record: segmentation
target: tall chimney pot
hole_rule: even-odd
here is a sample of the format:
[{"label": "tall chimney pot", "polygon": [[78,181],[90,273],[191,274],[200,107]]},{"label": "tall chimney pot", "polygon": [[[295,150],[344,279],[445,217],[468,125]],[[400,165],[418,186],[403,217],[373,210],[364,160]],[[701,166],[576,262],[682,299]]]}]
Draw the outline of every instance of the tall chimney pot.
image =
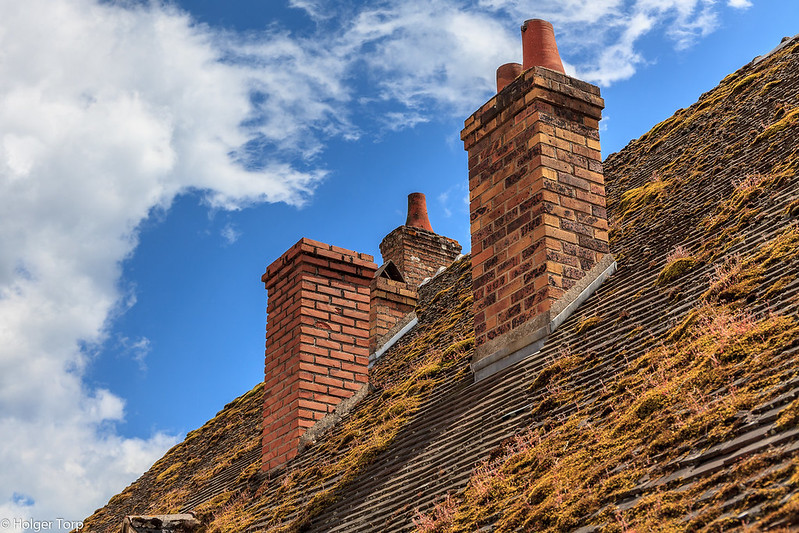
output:
[{"label": "tall chimney pot", "polygon": [[505,87],[519,76],[522,72],[522,65],[518,63],[506,63],[497,68],[496,74],[497,92],[499,92]]},{"label": "tall chimney pot", "polygon": [[432,232],[433,231],[429,221],[426,203],[426,198],[424,194],[419,192],[408,194],[408,211],[407,215],[406,226],[414,227],[427,230]]},{"label": "tall chimney pot", "polygon": [[538,19],[529,19],[521,26],[523,50],[523,70],[536,66],[542,66],[565,74],[558,50],[552,24],[544,20]]}]

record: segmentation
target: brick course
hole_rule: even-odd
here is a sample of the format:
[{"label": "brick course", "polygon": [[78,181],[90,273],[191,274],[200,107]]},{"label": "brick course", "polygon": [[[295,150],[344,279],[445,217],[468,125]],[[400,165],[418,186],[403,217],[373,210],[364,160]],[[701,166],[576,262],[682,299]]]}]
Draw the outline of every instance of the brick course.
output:
[{"label": "brick course", "polygon": [[265,377],[262,467],[267,471],[283,464],[296,455],[300,436],[317,421],[332,411],[341,400],[349,397],[368,380],[370,291],[369,286],[377,267],[371,256],[303,238],[268,267],[262,278],[268,294],[265,358]]},{"label": "brick course", "polygon": [[400,271],[410,287],[417,287],[425,278],[434,276],[441,266],[448,267],[460,254],[462,247],[457,241],[420,228],[404,225],[395,229],[384,238],[380,245],[380,250],[384,261],[393,261]]},{"label": "brick course", "polygon": [[387,333],[406,315],[415,309],[418,297],[416,290],[410,287],[406,282],[378,276],[373,279],[370,288],[371,294],[369,348],[370,354],[376,350],[378,341]]},{"label": "brick course", "polygon": [[475,324],[477,352],[482,345],[549,311],[553,303],[579,280],[608,252],[604,183],[599,142],[598,124],[604,104],[597,87],[543,67],[533,67],[507,86],[466,121],[461,136],[468,154]]}]

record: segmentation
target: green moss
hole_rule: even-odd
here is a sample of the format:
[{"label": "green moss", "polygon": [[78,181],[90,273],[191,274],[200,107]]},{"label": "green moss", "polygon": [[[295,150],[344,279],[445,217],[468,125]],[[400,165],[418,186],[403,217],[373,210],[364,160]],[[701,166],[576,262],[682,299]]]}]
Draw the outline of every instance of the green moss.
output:
[{"label": "green moss", "polygon": [[780,295],[785,287],[786,287],[796,279],[796,275],[788,275],[786,274],[781,277],[764,293],[763,298],[767,300]]},{"label": "green moss", "polygon": [[673,260],[664,266],[657,279],[656,284],[659,285],[663,285],[668,283],[681,277],[695,267],[697,263],[696,259],[692,257],[686,257]]},{"label": "green moss", "polygon": [[783,262],[793,259],[799,252],[799,228],[790,228],[771,240],[761,245],[755,253],[744,261],[736,261],[728,267],[719,269],[719,273],[709,288],[701,297],[706,300],[717,302],[731,302],[750,299],[756,297],[756,292],[762,285],[769,268]]},{"label": "green moss", "polygon": [[675,342],[680,340],[693,329],[697,322],[699,317],[699,310],[694,309],[687,314],[681,322],[681,323],[670,330],[666,335],[666,339],[671,342]]},{"label": "green moss", "polygon": [[745,77],[733,85],[730,91],[730,95],[734,96],[741,92],[756,80],[760,78],[761,74],[758,72]]},{"label": "green moss", "polygon": [[571,370],[577,367],[584,362],[584,358],[568,354],[562,354],[558,359],[551,364],[546,366],[536,377],[529,387],[530,391],[540,388],[545,387],[561,376],[567,375],[568,376]]},{"label": "green moss", "polygon": [[176,474],[178,470],[182,468],[183,464],[180,462],[175,462],[163,471],[156,476],[156,480],[160,482],[164,482],[168,478],[174,474]]},{"label": "green moss", "polygon": [[782,79],[776,79],[778,80],[773,80],[765,84],[759,93],[759,96],[762,96],[769,92],[770,90],[781,83],[782,83]]},{"label": "green moss", "polygon": [[597,315],[583,319],[583,320],[575,326],[575,334],[578,335],[582,334],[591,329],[599,325],[602,321],[602,317]]},{"label": "green moss", "polygon": [[[614,414],[598,419],[580,410],[543,431],[524,432],[475,469],[466,491],[449,497],[426,516],[424,531],[472,532],[491,522],[497,532],[525,530],[562,531],[589,524],[604,525],[604,530],[613,530],[613,526],[622,522],[627,530],[685,530],[685,514],[707,488],[702,480],[680,491],[664,489],[642,496],[633,507],[621,513],[613,512],[613,503],[624,498],[648,471],[654,456],[660,465],[685,454],[700,442],[705,446],[730,437],[736,412],[766,400],[762,392],[768,389],[774,359],[787,346],[799,341],[799,325],[793,317],[770,316],[758,321],[722,308],[706,306],[693,311],[636,365],[630,365],[597,401],[613,404]],[[723,498],[732,498],[741,481],[760,471],[768,461],[757,457],[743,462],[726,473],[729,490]],[[735,377],[743,365],[752,380],[731,393],[720,397],[717,391]],[[548,387],[561,375],[557,361],[537,377],[538,385]],[[703,510],[702,521],[707,524],[722,519],[722,510],[712,506]],[[548,393],[534,410],[544,413],[553,401]],[[784,414],[784,427],[795,424],[794,415]]]},{"label": "green moss", "polygon": [[[259,487],[246,501],[244,522],[236,524],[239,531],[248,530],[256,521],[263,530],[286,533],[302,531],[320,513],[331,504],[337,501],[376,459],[385,452],[412,419],[434,389],[446,380],[469,379],[467,363],[474,349],[473,324],[469,319],[472,307],[470,262],[468,257],[454,263],[444,276],[455,277],[458,281],[443,288],[427,300],[421,301],[419,309],[420,323],[411,335],[400,343],[372,369],[370,380],[376,391],[367,395],[358,407],[340,421],[335,430],[330,431],[311,448],[314,457],[320,459],[312,464],[284,473],[272,481],[261,482],[256,471],[242,473],[239,480]],[[216,521],[230,521],[221,513],[211,521],[210,527],[224,531],[227,526],[217,525]],[[467,374],[454,372],[454,368],[467,369]]]},{"label": "green moss", "polygon": [[778,430],[786,430],[795,428],[799,423],[799,399],[796,399],[781,413],[775,426]]},{"label": "green moss", "polygon": [[470,336],[462,340],[454,343],[446,348],[443,353],[443,357],[447,359],[455,356],[462,355],[471,351],[474,347],[474,336]]},{"label": "green moss", "polygon": [[766,140],[782,131],[799,125],[799,106],[788,113],[780,120],[779,120],[768,127],[755,138],[755,143]]},{"label": "green moss", "polygon": [[648,418],[653,414],[660,410],[664,405],[667,400],[666,396],[660,392],[656,391],[643,397],[634,408],[634,412],[637,417],[642,420]]},{"label": "green moss", "polygon": [[666,182],[660,180],[650,182],[643,186],[631,189],[623,193],[616,210],[617,215],[622,219],[630,212],[651,204],[655,202],[664,194],[667,187]]}]

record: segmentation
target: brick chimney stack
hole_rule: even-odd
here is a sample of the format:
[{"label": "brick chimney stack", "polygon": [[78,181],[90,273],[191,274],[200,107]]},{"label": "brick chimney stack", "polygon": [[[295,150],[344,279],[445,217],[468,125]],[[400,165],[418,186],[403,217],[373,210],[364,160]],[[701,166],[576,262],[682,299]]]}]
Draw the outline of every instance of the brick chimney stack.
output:
[{"label": "brick chimney stack", "polygon": [[466,120],[461,136],[468,154],[476,347],[473,368],[478,380],[537,351],[550,332],[563,320],[563,312],[573,310],[616,266],[609,254],[605,199],[598,126],[604,104],[597,87],[564,74],[551,23],[531,19],[522,26],[523,46],[523,71],[515,64],[502,65],[497,74],[499,93]]},{"label": "brick chimney stack", "polygon": [[262,468],[267,471],[285,464],[296,455],[302,434],[337,406],[341,401],[350,397],[368,381],[370,291],[369,287],[377,268],[371,256],[303,238],[268,267],[262,279],[268,292],[266,338]]},{"label": "brick chimney stack", "polygon": [[387,341],[396,325],[415,310],[418,298],[418,294],[415,286],[410,286],[404,279],[396,266],[391,260],[379,268],[370,285],[370,325],[369,350],[371,355]]},{"label": "brick chimney stack", "polygon": [[425,278],[433,276],[439,268],[449,266],[460,254],[461,246],[457,241],[437,234],[433,231],[428,218],[425,195],[421,193],[413,193],[408,196],[408,212],[406,224],[395,229],[384,238],[380,245],[380,250],[385,262],[393,262],[399,270],[405,281],[413,288],[417,287]]}]

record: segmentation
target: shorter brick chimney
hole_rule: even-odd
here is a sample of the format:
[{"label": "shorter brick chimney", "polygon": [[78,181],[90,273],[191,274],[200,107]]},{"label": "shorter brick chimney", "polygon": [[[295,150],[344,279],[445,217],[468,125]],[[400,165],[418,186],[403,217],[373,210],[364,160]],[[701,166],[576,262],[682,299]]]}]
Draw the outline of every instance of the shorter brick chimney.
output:
[{"label": "shorter brick chimney", "polygon": [[284,464],[296,455],[302,434],[335,408],[341,401],[350,397],[368,381],[370,293],[369,287],[377,268],[371,256],[303,238],[269,266],[262,278],[268,294],[266,337],[262,467],[266,472]]},{"label": "shorter brick chimney", "polygon": [[522,27],[523,71],[515,64],[502,65],[497,72],[498,93],[467,120],[461,136],[468,154],[476,348],[472,365],[477,381],[538,351],[552,331],[615,270],[615,262],[609,252],[604,188],[598,126],[604,104],[597,87],[565,75],[551,24],[541,20],[527,20]]},{"label": "shorter brick chimney", "polygon": [[437,234],[433,231],[428,218],[425,195],[421,193],[413,193],[408,196],[408,212],[406,224],[395,229],[384,238],[380,245],[380,251],[385,262],[393,262],[410,287],[417,287],[426,277],[432,277],[442,266],[447,267],[457,258],[462,248],[457,241]]},{"label": "shorter brick chimney", "polygon": [[386,335],[405,317],[414,310],[418,299],[417,290],[407,284],[396,266],[391,260],[379,268],[370,286],[370,329],[369,346],[370,354],[375,352],[386,339]]}]

